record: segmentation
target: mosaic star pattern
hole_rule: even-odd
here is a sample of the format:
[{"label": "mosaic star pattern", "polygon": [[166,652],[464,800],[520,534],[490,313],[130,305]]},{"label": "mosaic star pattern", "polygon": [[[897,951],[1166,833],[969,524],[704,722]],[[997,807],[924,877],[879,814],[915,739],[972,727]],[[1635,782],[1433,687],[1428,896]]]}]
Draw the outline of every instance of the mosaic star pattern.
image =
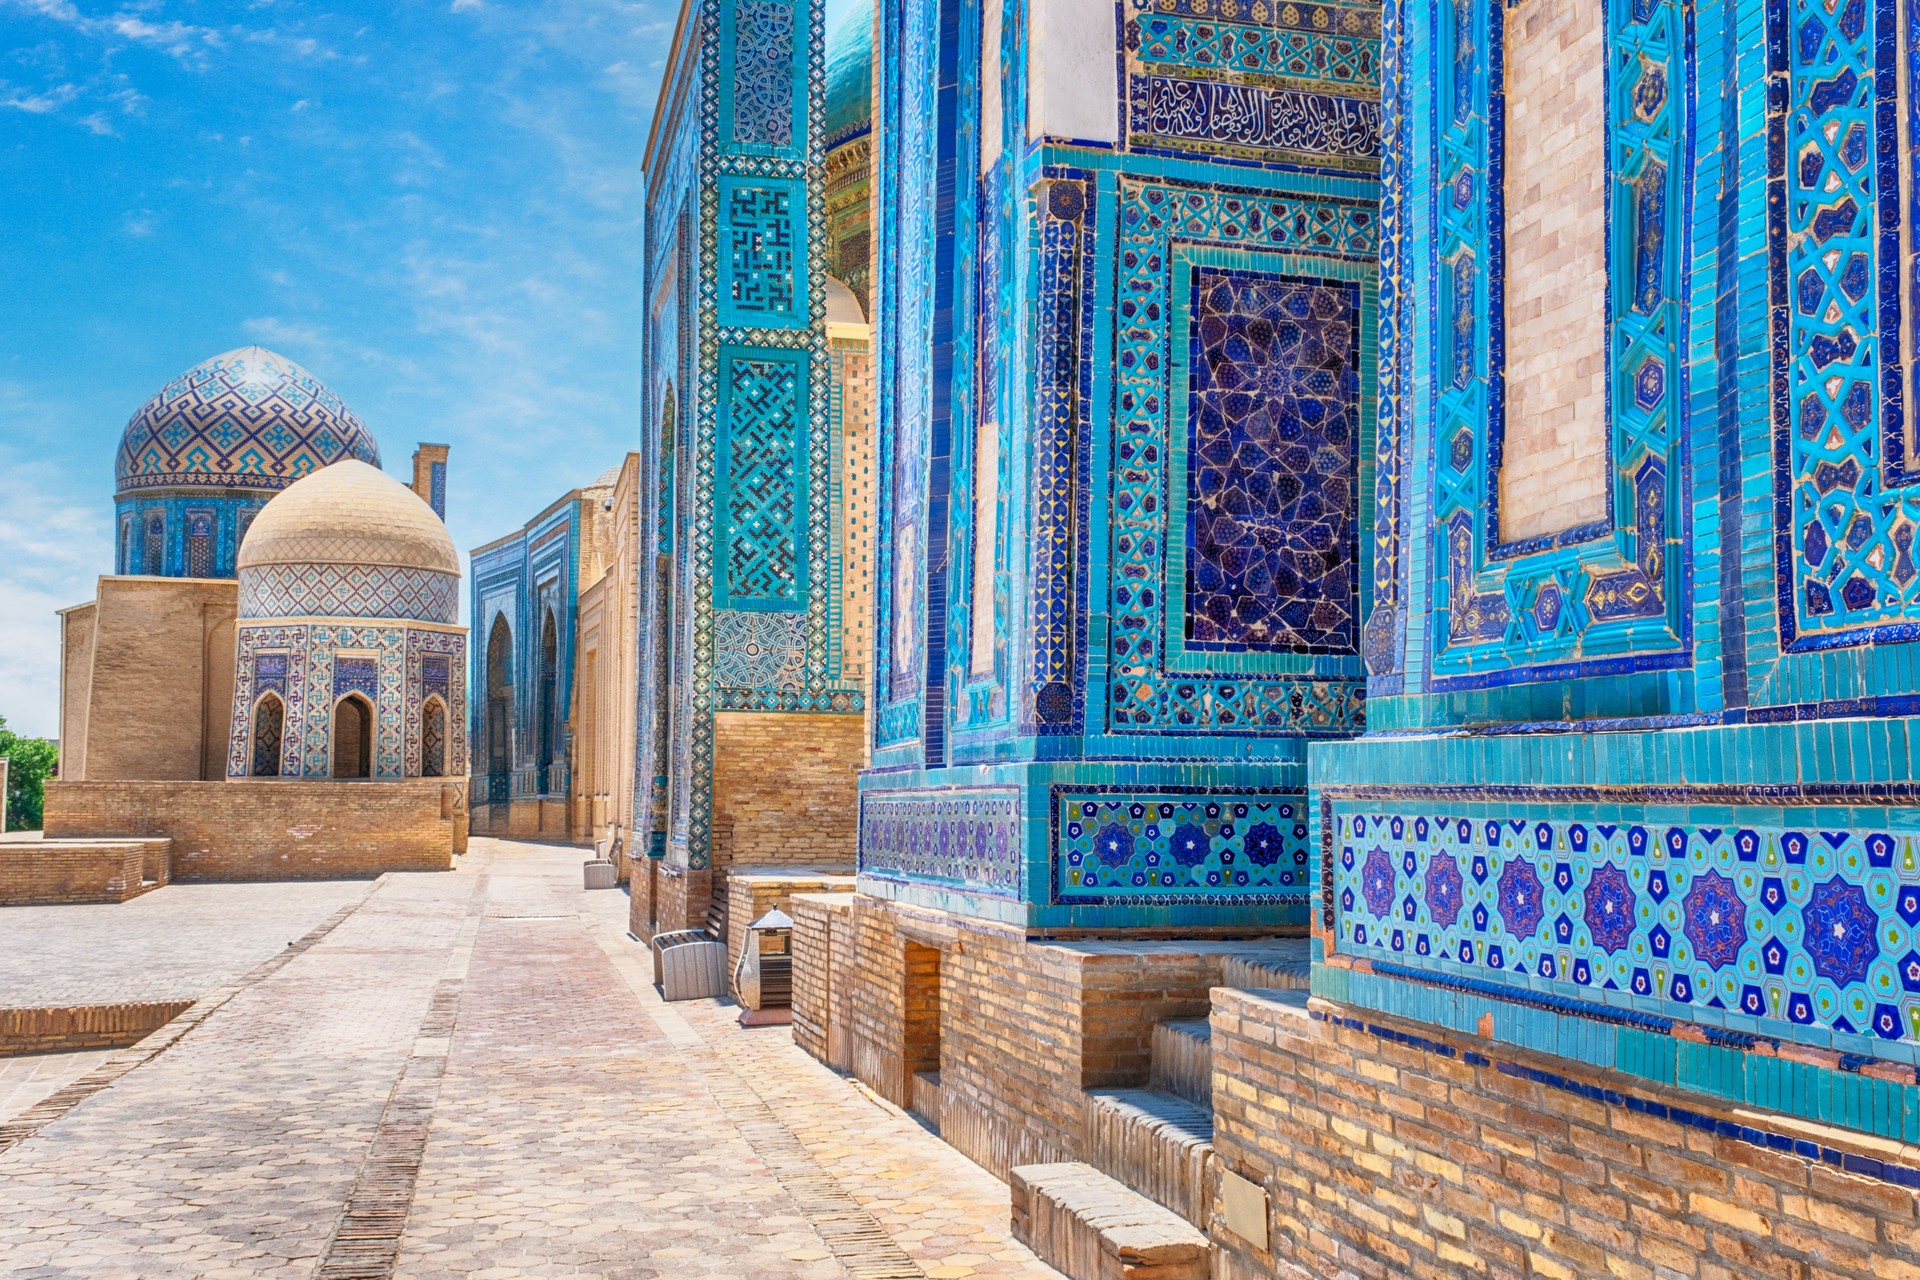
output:
[{"label": "mosaic star pattern", "polygon": [[1761,826],[1684,826],[1434,815],[1346,814],[1337,819],[1333,879],[1336,948],[1359,956],[1627,1009],[1654,1007],[1671,1018],[1713,1021],[1709,1009],[1769,1020],[1771,1032],[1808,1039],[1798,1028],[1920,1044],[1920,836],[1895,832]]},{"label": "mosaic star pattern", "polygon": [[1219,795],[1166,792],[1115,795],[1055,788],[1055,901],[1068,903],[1129,900],[1208,901],[1241,896],[1305,898],[1310,873],[1305,797],[1298,794]]},{"label": "mosaic star pattern", "polygon": [[1189,414],[1187,632],[1190,648],[1352,653],[1357,650],[1357,445],[1361,434],[1358,287],[1293,280],[1251,272],[1199,270],[1194,273]]}]

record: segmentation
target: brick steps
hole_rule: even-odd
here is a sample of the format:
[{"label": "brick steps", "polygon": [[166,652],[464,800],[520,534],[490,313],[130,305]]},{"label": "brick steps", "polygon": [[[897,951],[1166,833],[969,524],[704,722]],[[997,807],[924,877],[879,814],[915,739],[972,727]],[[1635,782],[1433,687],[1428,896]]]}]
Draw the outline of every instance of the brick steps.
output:
[{"label": "brick steps", "polygon": [[1194,1226],[1204,1228],[1211,1211],[1215,1183],[1211,1169],[1214,1129],[1212,1111],[1176,1094],[1153,1090],[1101,1090],[1089,1092],[1086,1155],[1090,1164],[1138,1194],[1175,1213]]},{"label": "brick steps", "polygon": [[1083,1163],[1023,1165],[1010,1170],[1013,1235],[1044,1261],[1074,1280],[1207,1280],[1211,1248],[1207,1237],[1181,1218]]},{"label": "brick steps", "polygon": [[1211,1024],[1207,1019],[1161,1022],[1154,1027],[1150,1044],[1151,1061],[1149,1085],[1152,1089],[1176,1095],[1210,1111],[1212,1104]]},{"label": "brick steps", "polygon": [[1306,940],[1299,940],[1297,947],[1281,943],[1270,944],[1253,953],[1227,957],[1223,963],[1222,986],[1241,990],[1273,989],[1290,990],[1304,990],[1310,987],[1310,961]]}]

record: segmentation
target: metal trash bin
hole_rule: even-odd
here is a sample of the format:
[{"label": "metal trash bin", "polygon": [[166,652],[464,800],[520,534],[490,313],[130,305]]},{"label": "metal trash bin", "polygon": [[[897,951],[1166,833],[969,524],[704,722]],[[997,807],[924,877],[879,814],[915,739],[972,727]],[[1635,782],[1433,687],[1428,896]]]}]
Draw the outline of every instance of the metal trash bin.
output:
[{"label": "metal trash bin", "polygon": [[719,997],[726,994],[726,946],[702,930],[691,930],[658,934],[653,940],[654,980],[666,1001]]},{"label": "metal trash bin", "polygon": [[595,859],[583,862],[584,888],[588,890],[603,889],[611,889],[617,887],[617,871],[615,863],[610,860]]},{"label": "metal trash bin", "polygon": [[748,926],[747,938],[734,977],[741,1004],[750,1011],[791,1006],[792,960],[790,945],[793,920],[783,911],[776,907]]}]

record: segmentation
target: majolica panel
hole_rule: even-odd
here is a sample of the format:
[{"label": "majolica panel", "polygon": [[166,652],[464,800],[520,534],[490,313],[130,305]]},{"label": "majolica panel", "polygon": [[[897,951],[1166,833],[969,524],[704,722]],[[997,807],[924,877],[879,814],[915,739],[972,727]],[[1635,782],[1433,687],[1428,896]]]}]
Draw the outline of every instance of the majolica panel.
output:
[{"label": "majolica panel", "polygon": [[1670,0],[1609,0],[1606,17],[1608,165],[1607,417],[1610,516],[1602,522],[1519,542],[1502,539],[1496,497],[1505,404],[1504,109],[1501,91],[1503,8],[1494,0],[1456,0],[1433,10],[1439,103],[1434,259],[1438,282],[1435,386],[1433,688],[1446,689],[1684,664],[1690,639],[1678,444],[1684,399],[1680,367],[1686,349],[1684,195],[1689,156],[1691,75],[1687,10]]}]

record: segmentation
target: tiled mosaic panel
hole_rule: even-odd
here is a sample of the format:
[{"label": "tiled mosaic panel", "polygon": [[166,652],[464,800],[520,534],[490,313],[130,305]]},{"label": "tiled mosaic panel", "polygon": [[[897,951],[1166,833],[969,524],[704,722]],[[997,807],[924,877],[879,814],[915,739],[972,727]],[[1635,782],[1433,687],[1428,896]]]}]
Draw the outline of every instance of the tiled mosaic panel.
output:
[{"label": "tiled mosaic panel", "polygon": [[1378,88],[1380,8],[1372,5],[1240,3],[1224,0],[1149,5],[1135,0],[1124,31],[1127,56],[1126,110],[1129,145],[1199,153],[1209,158],[1286,162],[1373,171],[1380,155]]},{"label": "tiled mosaic panel", "polygon": [[1186,630],[1189,649],[1355,653],[1358,595],[1356,451],[1361,433],[1359,295],[1357,284],[1290,279],[1266,273],[1202,268],[1194,271],[1190,346]]},{"label": "tiled mosaic panel", "polygon": [[115,563],[115,573],[214,578],[233,578],[236,552],[254,516],[264,505],[266,497],[243,493],[220,493],[208,487],[179,493],[143,488],[115,502],[119,539]]},{"label": "tiled mosaic panel", "polygon": [[721,200],[722,297],[730,323],[750,325],[806,323],[804,300],[796,294],[796,285],[804,286],[805,274],[795,255],[805,249],[804,226],[795,223],[804,212],[805,195],[796,183],[726,183]]},{"label": "tiled mosaic panel", "polygon": [[1165,791],[1121,795],[1056,788],[1053,798],[1055,902],[1204,901],[1247,895],[1305,899],[1309,882],[1309,835],[1304,794],[1178,794]]},{"label": "tiled mosaic panel", "polygon": [[285,709],[284,700],[277,693],[266,693],[256,704],[253,712],[250,777],[275,777],[281,774]]},{"label": "tiled mosaic panel", "polygon": [[735,34],[732,89],[733,141],[738,144],[784,148],[791,145],[794,131],[793,102],[794,6],[786,0],[738,0],[735,9]]},{"label": "tiled mosaic panel", "polygon": [[1783,421],[1776,426],[1777,524],[1783,638],[1798,648],[1862,641],[1861,630],[1904,620],[1920,609],[1920,582],[1913,547],[1920,510],[1920,472],[1911,465],[1911,398],[1883,393],[1903,382],[1902,285],[1897,246],[1883,235],[1900,218],[1899,165],[1914,162],[1877,129],[1891,129],[1901,109],[1895,78],[1915,76],[1910,50],[1908,65],[1876,82],[1876,46],[1897,40],[1895,3],[1852,0],[1831,7],[1802,0],[1788,7],[1789,104],[1785,114],[1786,190],[1784,205],[1772,208],[1775,240],[1784,242],[1781,286],[1790,302]]},{"label": "tiled mosaic panel", "polygon": [[305,475],[347,457],[380,466],[377,446],[370,433],[339,397],[299,365],[260,347],[245,347],[211,358],[171,381],[133,415],[124,432],[115,463],[116,490],[190,486],[282,488]]},{"label": "tiled mosaic panel", "polygon": [[1732,825],[1716,827],[1457,817],[1433,813],[1342,815],[1337,821],[1332,882],[1337,950],[1446,973],[1486,978],[1536,992],[1714,1023],[1726,1013],[1771,1021],[1787,1033],[1820,1044],[1822,1032],[1843,1032],[1906,1044],[1920,1043],[1920,835],[1879,831]]},{"label": "tiled mosaic panel", "polygon": [[1348,731],[1361,726],[1365,693],[1360,682],[1166,671],[1160,645],[1163,620],[1168,484],[1170,371],[1164,358],[1174,317],[1171,280],[1175,246],[1198,243],[1372,260],[1377,253],[1377,220],[1371,207],[1281,195],[1252,198],[1210,189],[1121,178],[1119,309],[1114,317],[1116,346],[1112,552],[1113,578],[1109,718],[1114,732],[1283,734]]},{"label": "tiled mosaic panel", "polygon": [[1033,413],[1032,476],[1028,483],[1031,611],[1027,641],[1031,662],[1026,713],[1037,733],[1078,733],[1084,722],[1084,573],[1077,573],[1086,523],[1075,516],[1081,493],[1075,444],[1080,424],[1082,277],[1086,242],[1093,216],[1085,180],[1060,174],[1035,191],[1036,206],[1043,211]]},{"label": "tiled mosaic panel", "polygon": [[[1681,414],[1682,262],[1677,189],[1686,164],[1673,148],[1683,130],[1690,65],[1686,10],[1669,0],[1609,8],[1609,65],[1632,70],[1631,91],[1612,94],[1613,115],[1606,123],[1614,169],[1608,198],[1613,236],[1608,352],[1614,387],[1608,428],[1615,471],[1613,522],[1491,550],[1500,541],[1492,464],[1505,403],[1494,353],[1502,342],[1504,255],[1496,209],[1501,192],[1486,181],[1504,129],[1497,64],[1489,68],[1504,10],[1491,0],[1455,0],[1439,12],[1443,56],[1431,92],[1443,109],[1432,161],[1439,170],[1435,340],[1439,367],[1433,501],[1436,589],[1433,627],[1435,687],[1464,688],[1511,681],[1530,666],[1597,658],[1617,666],[1676,666],[1687,642],[1683,593],[1668,588],[1678,542],[1667,497],[1672,431]],[[1646,627],[1647,620],[1664,620],[1666,635]]]},{"label": "tiled mosaic panel", "polygon": [[1020,799],[1018,791],[986,789],[864,795],[861,800],[858,870],[863,874],[954,883],[977,893],[1003,897],[1019,897],[1024,853]]},{"label": "tiled mosaic panel", "polygon": [[802,604],[803,468],[806,464],[800,404],[804,365],[784,356],[735,355],[726,360],[725,557],[725,593],[731,603]]},{"label": "tiled mosaic panel", "polygon": [[451,624],[458,622],[460,579],[457,575],[422,569],[355,565],[315,564],[307,565],[271,565],[249,568],[240,574],[238,617],[259,619],[310,616],[400,619]]},{"label": "tiled mosaic panel", "polygon": [[745,689],[796,691],[805,688],[805,616],[801,614],[715,610],[715,684]]}]

